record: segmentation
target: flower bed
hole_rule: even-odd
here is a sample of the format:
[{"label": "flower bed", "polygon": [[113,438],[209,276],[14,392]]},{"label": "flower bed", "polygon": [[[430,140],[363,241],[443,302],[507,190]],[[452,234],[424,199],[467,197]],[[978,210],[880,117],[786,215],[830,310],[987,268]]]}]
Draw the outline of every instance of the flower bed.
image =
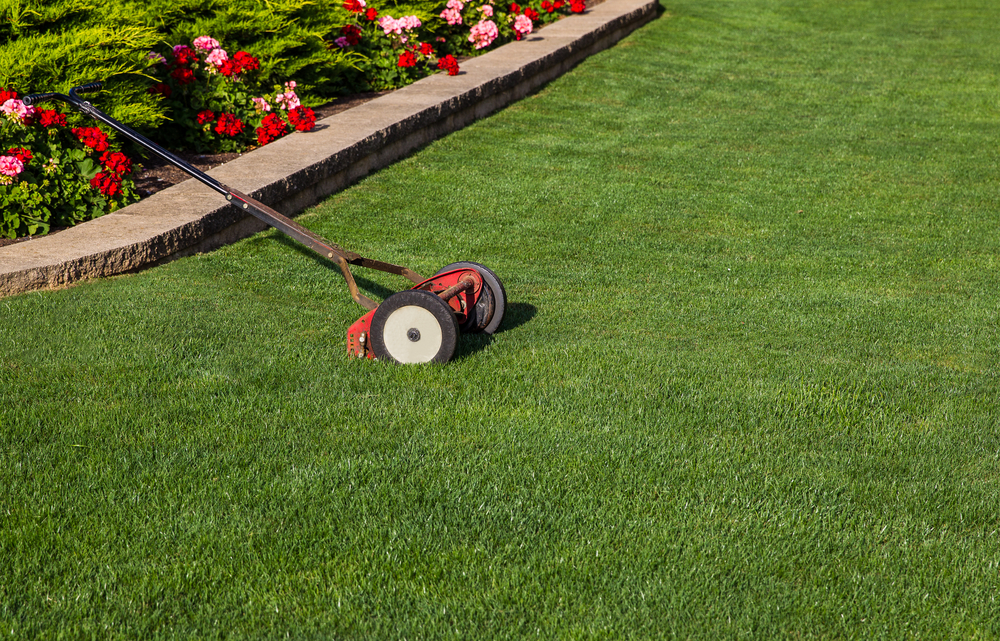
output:
[{"label": "flower bed", "polygon": [[[145,91],[167,120],[158,127],[145,133],[167,148],[211,153],[244,151],[269,143],[293,131],[311,131],[316,121],[311,107],[329,100],[322,87],[276,76],[276,60],[240,48],[231,56],[220,41],[206,34],[166,50],[149,52],[144,80],[134,76],[117,83],[145,83]],[[76,115],[26,106],[9,90],[0,101],[4,116],[0,136],[0,203],[4,208],[0,237],[45,234],[52,225],[66,226],[107,213],[137,199],[131,162],[116,145],[113,135]],[[522,5],[474,4],[451,0],[428,11],[395,16],[363,0],[343,0],[330,15],[342,17],[326,36],[326,47],[337,52],[336,60],[351,60],[350,70],[344,72],[344,86],[362,90],[383,90],[403,86],[437,71],[458,75],[460,57],[475,55],[507,41],[523,39],[540,25],[586,8],[582,0],[543,0]],[[30,86],[33,91],[51,90],[52,86]]]}]

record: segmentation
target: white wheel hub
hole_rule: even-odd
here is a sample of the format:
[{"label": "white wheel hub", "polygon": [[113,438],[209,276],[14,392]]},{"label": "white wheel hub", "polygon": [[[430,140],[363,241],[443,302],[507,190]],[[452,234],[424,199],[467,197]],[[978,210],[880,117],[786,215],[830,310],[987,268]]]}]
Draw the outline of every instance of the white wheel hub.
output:
[{"label": "white wheel hub", "polygon": [[385,321],[383,335],[385,347],[389,354],[399,362],[404,364],[430,362],[438,353],[442,346],[443,336],[440,323],[430,311],[422,307],[414,305],[406,305],[391,312]]}]

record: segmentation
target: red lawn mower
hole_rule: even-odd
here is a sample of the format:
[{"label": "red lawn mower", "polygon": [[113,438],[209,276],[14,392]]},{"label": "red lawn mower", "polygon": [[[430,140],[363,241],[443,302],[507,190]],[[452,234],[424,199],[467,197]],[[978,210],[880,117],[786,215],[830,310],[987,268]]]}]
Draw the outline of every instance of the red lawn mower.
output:
[{"label": "red lawn mower", "polygon": [[[347,335],[347,351],[352,356],[386,360],[401,363],[448,362],[455,353],[459,332],[493,334],[502,322],[506,305],[506,293],[500,280],[490,269],[477,263],[459,262],[448,265],[429,278],[424,278],[408,268],[365,258],[327,241],[296,222],[254,199],[221,183],[160,146],[103,113],[77,95],[101,89],[101,83],[96,82],[71,89],[68,94],[42,93],[25,96],[23,102],[28,105],[54,99],[68,103],[81,112],[105,124],[222,195],[235,206],[291,237],[339,266],[354,301],[369,311],[349,327]],[[400,275],[415,283],[412,288],[389,296],[379,305],[360,293],[350,269],[350,264]]]}]

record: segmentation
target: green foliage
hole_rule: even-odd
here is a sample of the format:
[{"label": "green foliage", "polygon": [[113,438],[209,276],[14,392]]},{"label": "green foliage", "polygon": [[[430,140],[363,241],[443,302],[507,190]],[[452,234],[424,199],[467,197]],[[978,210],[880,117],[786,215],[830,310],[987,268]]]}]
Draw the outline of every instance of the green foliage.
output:
[{"label": "green foliage", "polygon": [[12,177],[0,173],[0,237],[12,238],[22,235],[46,234],[51,226],[68,226],[103,215],[138,199],[133,183],[128,176],[129,170],[113,174],[104,164],[119,165],[103,162],[113,153],[97,128],[93,130],[103,144],[100,152],[86,146],[66,127],[56,124],[46,126],[35,121],[26,124],[12,117],[0,118],[0,155],[8,160],[15,155],[25,155],[22,172]]}]

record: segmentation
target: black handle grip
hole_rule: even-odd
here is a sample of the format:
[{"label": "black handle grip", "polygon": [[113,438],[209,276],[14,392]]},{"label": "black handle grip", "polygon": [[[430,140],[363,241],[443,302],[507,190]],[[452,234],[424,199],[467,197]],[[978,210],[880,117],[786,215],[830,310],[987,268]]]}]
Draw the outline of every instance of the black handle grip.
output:
[{"label": "black handle grip", "polygon": [[76,93],[77,94],[88,93],[94,91],[100,90],[102,87],[102,82],[97,81],[73,88],[70,92],[72,94]]},{"label": "black handle grip", "polygon": [[35,94],[31,94],[24,96],[22,100],[25,105],[33,105],[58,96],[58,93],[39,93]]}]

